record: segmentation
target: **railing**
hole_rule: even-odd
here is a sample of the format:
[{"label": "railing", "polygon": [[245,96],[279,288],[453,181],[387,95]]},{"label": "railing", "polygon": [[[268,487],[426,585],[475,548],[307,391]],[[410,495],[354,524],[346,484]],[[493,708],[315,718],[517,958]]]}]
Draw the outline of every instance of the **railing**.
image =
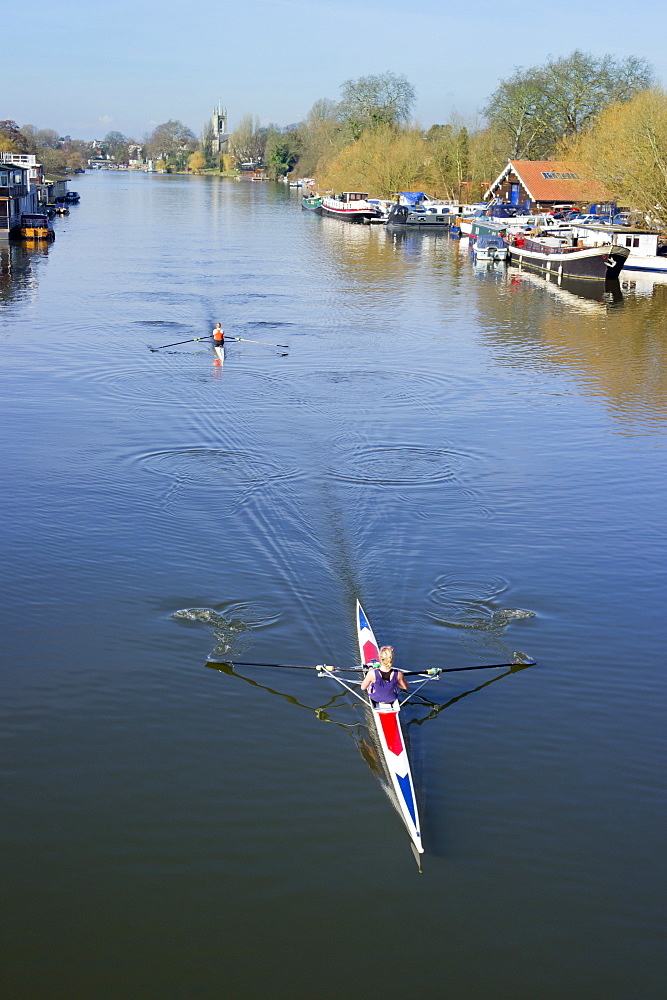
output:
[{"label": "railing", "polygon": [[522,249],[547,255],[552,254],[569,254],[586,249],[592,249],[581,245],[557,245],[553,246],[525,238],[521,241],[511,242],[509,244],[510,249],[522,250]]},{"label": "railing", "polygon": [[28,194],[28,189],[26,185],[20,184],[21,185],[16,185],[0,187],[0,197],[6,197],[11,198],[22,197]]}]

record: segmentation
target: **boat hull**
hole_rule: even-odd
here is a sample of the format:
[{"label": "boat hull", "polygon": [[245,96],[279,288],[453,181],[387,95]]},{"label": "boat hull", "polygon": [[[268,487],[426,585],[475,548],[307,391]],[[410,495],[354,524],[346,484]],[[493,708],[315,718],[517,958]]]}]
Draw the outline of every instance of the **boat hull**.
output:
[{"label": "boat hull", "polygon": [[225,351],[224,344],[220,345],[214,343],[214,353],[219,366],[224,366],[225,355]]},{"label": "boat hull", "polygon": [[[399,721],[400,705],[397,701],[383,709],[375,708],[369,698],[367,712],[369,726],[375,743],[379,750],[389,791],[417,852],[423,853],[418,807],[405,742]],[[361,662],[365,664],[372,660],[379,660],[379,648],[371,627],[361,605],[357,601],[357,632]]]},{"label": "boat hull", "polygon": [[526,240],[525,246],[508,245],[510,262],[520,267],[529,267],[564,278],[568,277],[598,280],[613,280],[618,278],[629,254],[629,249],[610,244],[599,247],[585,248],[563,252],[539,249],[539,245],[536,240]]},{"label": "boat hull", "polygon": [[379,214],[375,211],[367,210],[345,209],[338,209],[327,206],[323,203],[321,207],[321,215],[341,219],[348,222],[359,223],[367,223],[376,218]]}]

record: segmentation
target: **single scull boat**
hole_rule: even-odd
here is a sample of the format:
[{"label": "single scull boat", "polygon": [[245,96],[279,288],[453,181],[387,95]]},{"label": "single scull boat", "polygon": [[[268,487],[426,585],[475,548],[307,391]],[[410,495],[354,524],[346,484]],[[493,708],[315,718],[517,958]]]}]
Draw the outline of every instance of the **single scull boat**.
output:
[{"label": "single scull boat", "polygon": [[[369,715],[373,722],[374,730],[399,807],[400,813],[414,845],[418,853],[423,853],[418,807],[405,742],[399,720],[400,704],[398,700],[386,705],[374,702],[369,698]],[[372,661],[379,662],[379,647],[369,622],[358,600],[356,609],[357,621],[357,631],[361,662],[367,665]]]},{"label": "single scull boat", "polygon": [[385,707],[355,690],[373,661],[379,662],[379,647],[367,617],[357,600],[356,610],[357,635],[361,661],[360,680],[356,682],[343,679],[333,667],[321,666],[319,675],[331,677],[353,694],[365,705],[371,734],[378,750],[388,783],[388,789],[418,854],[423,853],[419,813],[406,745],[399,721],[400,708],[428,682],[437,679],[441,671],[437,669],[417,673],[416,687],[401,703],[397,700]]},{"label": "single scull boat", "polygon": [[218,343],[214,342],[214,352],[218,360],[220,367],[224,366],[225,355],[224,344],[224,340],[222,343]]}]

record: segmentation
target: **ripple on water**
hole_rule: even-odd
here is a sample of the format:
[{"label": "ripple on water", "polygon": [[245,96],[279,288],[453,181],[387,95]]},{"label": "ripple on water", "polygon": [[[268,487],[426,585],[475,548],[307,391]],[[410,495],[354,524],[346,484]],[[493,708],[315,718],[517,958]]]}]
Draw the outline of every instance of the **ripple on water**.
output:
[{"label": "ripple on water", "polygon": [[151,452],[137,457],[137,461],[149,472],[196,485],[216,486],[226,481],[244,485],[296,479],[297,472],[248,452],[201,447]]},{"label": "ripple on water", "polygon": [[458,481],[459,472],[472,457],[468,454],[448,449],[437,449],[415,444],[375,445],[363,444],[353,450],[349,448],[349,439],[347,443],[348,453],[346,465],[334,464],[328,470],[331,477],[341,481],[381,487],[425,487]]},{"label": "ripple on water", "polygon": [[435,607],[428,611],[429,616],[438,623],[449,627],[482,631],[502,632],[511,622],[534,617],[536,613],[529,610],[497,607],[497,603],[502,594],[510,587],[508,581],[501,577],[462,580],[451,576],[440,576],[427,598]]}]

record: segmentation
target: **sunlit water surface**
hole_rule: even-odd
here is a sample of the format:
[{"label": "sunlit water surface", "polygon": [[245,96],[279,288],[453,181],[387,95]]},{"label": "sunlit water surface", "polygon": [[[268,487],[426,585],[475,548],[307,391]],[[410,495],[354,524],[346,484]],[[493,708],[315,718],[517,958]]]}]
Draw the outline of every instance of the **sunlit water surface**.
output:
[{"label": "sunlit water surface", "polygon": [[[351,226],[307,214],[284,186],[104,172],[77,179],[81,198],[47,250],[17,246],[0,250],[3,508],[2,844],[6,997],[78,1000],[121,998],[443,996],[456,1000],[660,1000],[666,971],[660,936],[664,900],[665,474],[667,415],[667,285],[636,277],[615,289],[565,288],[511,269],[474,267],[467,246],[444,237]],[[308,671],[207,668],[207,657],[303,664],[355,662],[354,607],[357,597],[402,666],[465,666],[535,657],[536,667],[447,674],[428,693],[433,703],[405,717],[424,826],[424,874],[419,876],[403,827],[363,755],[363,714],[333,699],[337,689]],[[223,371],[205,342],[153,348],[207,334],[216,320],[245,341],[231,344]]]}]

